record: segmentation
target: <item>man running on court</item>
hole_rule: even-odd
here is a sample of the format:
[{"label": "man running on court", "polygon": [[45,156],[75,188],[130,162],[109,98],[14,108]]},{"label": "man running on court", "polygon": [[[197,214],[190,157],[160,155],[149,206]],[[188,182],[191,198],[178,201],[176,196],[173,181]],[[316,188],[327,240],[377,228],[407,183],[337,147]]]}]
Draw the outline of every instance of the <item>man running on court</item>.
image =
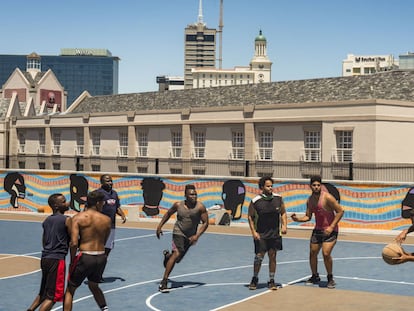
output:
[{"label": "man running on court", "polygon": [[310,185],[312,192],[311,196],[308,198],[306,212],[303,217],[298,217],[294,212],[291,216],[292,220],[296,222],[306,222],[312,219],[312,214],[315,214],[315,226],[310,239],[310,265],[312,276],[306,281],[306,285],[319,284],[320,280],[318,269],[318,253],[322,248],[323,257],[328,279],[327,288],[334,289],[336,284],[333,278],[333,262],[331,253],[336,243],[338,234],[338,224],[344,213],[343,209],[332,195],[327,191],[322,191],[321,176],[312,176],[310,180]]},{"label": "man running on court", "polygon": [[[164,262],[165,270],[162,281],[159,286],[159,291],[164,292],[168,292],[168,278],[176,263],[179,263],[185,255],[191,245],[195,244],[208,227],[208,214],[204,204],[197,200],[197,194],[195,186],[190,184],[185,186],[185,201],[175,202],[163,217],[160,222],[156,230],[156,235],[159,240],[162,233],[162,227],[174,213],[177,213],[177,220],[173,228],[172,247],[172,251],[170,254],[166,249],[164,252]],[[200,221],[202,222],[201,226],[198,228]]]},{"label": "man running on court", "polygon": [[256,290],[258,282],[258,277],[264,256],[267,252],[269,260],[269,275],[268,288],[272,290],[278,289],[275,283],[276,261],[277,250],[282,250],[282,238],[280,233],[286,234],[287,230],[287,217],[284,203],[280,194],[273,193],[273,180],[270,176],[266,176],[259,179],[258,185],[262,193],[253,198],[249,205],[248,214],[248,220],[254,243],[255,259],[254,257],[253,276],[249,288],[251,290]]},{"label": "man running on court", "polygon": [[105,243],[110,233],[111,227],[111,219],[100,212],[105,202],[104,195],[100,192],[96,190],[89,193],[87,197],[87,208],[82,212],[75,215],[72,220],[72,227],[70,247],[70,254],[71,258],[66,293],[65,291],[64,308],[65,311],[72,311],[73,297],[76,290],[82,283],[85,278],[87,278],[89,288],[93,295],[96,302],[101,310],[109,310],[103,292],[99,287],[99,283],[106,264],[107,258],[105,251]]}]

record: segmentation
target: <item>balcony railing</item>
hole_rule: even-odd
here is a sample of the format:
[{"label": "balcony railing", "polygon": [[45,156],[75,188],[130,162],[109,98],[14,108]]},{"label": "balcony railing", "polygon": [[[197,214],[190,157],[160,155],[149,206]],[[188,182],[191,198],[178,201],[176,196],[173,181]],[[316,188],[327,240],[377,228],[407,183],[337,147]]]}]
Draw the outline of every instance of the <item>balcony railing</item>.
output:
[{"label": "balcony railing", "polygon": [[235,160],[243,160],[244,158],[244,147],[233,147],[231,150],[229,157],[230,159]]},{"label": "balcony railing", "polygon": [[128,155],[128,146],[120,146],[118,151],[118,155],[121,157],[127,157]]},{"label": "balcony railing", "polygon": [[45,154],[45,144],[40,144],[39,146],[38,153],[41,154]]},{"label": "balcony railing", "polygon": [[194,147],[193,152],[193,158],[198,159],[204,159],[205,157],[205,147]]},{"label": "balcony railing", "polygon": [[75,154],[78,155],[84,155],[84,146],[80,145],[77,145],[75,148]]},{"label": "balcony railing", "polygon": [[257,156],[258,160],[266,161],[270,161],[273,160],[273,155],[272,157],[273,149],[274,148],[259,148],[259,150]]},{"label": "balcony railing", "polygon": [[92,148],[92,155],[100,155],[100,145],[93,145]]},{"label": "balcony railing", "polygon": [[332,157],[332,162],[353,162],[353,149],[347,148],[337,148],[333,150]]},{"label": "balcony railing", "polygon": [[182,147],[180,146],[178,147],[171,147],[170,152],[170,157],[173,158],[182,158]]},{"label": "balcony railing", "polygon": [[61,146],[59,145],[53,145],[52,149],[52,153],[56,155],[59,154],[60,154],[61,150]]},{"label": "balcony railing", "polygon": [[148,146],[139,146],[137,152],[137,156],[140,157],[148,157]]},{"label": "balcony railing", "polygon": [[22,144],[20,145],[19,145],[18,149],[18,153],[22,153],[21,154],[25,153],[25,146],[26,145]]},{"label": "balcony railing", "polygon": [[301,157],[301,161],[306,162],[320,162],[321,160],[321,150],[318,148],[304,148],[302,151]]}]

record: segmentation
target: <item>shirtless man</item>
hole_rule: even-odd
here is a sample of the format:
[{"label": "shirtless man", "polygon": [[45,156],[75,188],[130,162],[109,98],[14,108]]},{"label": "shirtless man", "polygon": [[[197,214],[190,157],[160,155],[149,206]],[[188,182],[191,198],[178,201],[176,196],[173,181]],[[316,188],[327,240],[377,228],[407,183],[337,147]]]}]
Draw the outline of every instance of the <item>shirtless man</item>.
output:
[{"label": "shirtless man", "polygon": [[332,195],[326,191],[322,191],[321,176],[312,176],[310,180],[310,185],[312,192],[311,196],[308,199],[306,213],[303,217],[298,217],[294,212],[291,216],[292,220],[296,222],[306,222],[312,219],[312,214],[315,214],[315,226],[310,241],[310,255],[309,257],[312,274],[311,278],[306,281],[307,285],[318,284],[320,281],[317,265],[318,265],[318,253],[322,248],[323,257],[328,279],[327,288],[334,289],[336,284],[333,278],[333,261],[331,255],[331,253],[336,243],[338,234],[338,224],[344,213],[343,209]]},{"label": "shirtless man", "polygon": [[[158,240],[163,233],[162,227],[174,213],[177,213],[177,220],[173,229],[172,253],[169,253],[166,249],[164,252],[164,262],[165,270],[163,278],[159,286],[159,292],[168,292],[169,290],[167,284],[169,276],[175,264],[180,262],[190,247],[196,243],[201,235],[205,232],[208,226],[208,213],[203,203],[197,201],[197,193],[194,185],[186,185],[185,190],[185,201],[175,202],[163,217],[158,226],[156,232]],[[203,222],[199,229],[198,227],[200,221]]]},{"label": "shirtless man", "polygon": [[72,226],[70,248],[70,254],[71,258],[67,288],[65,293],[64,306],[64,310],[68,311],[72,310],[73,298],[75,291],[81,284],[85,278],[88,278],[88,286],[101,310],[109,310],[103,293],[98,284],[101,278],[106,263],[107,257],[105,254],[105,243],[110,233],[111,227],[111,219],[107,216],[101,213],[102,207],[105,202],[103,194],[97,191],[91,191],[87,197],[87,209],[75,215],[72,220]]}]

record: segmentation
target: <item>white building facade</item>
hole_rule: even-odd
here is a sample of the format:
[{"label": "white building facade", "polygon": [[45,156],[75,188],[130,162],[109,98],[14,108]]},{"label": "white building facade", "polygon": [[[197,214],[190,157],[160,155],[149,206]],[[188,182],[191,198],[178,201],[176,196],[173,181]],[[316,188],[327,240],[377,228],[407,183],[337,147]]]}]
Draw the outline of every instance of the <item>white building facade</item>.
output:
[{"label": "white building facade", "polygon": [[255,39],[255,52],[249,66],[237,66],[231,69],[206,68],[202,67],[192,68],[193,84],[193,88],[200,88],[213,87],[237,85],[271,82],[271,68],[272,64],[267,55],[267,41],[260,29],[259,35]]},{"label": "white building facade", "polygon": [[346,59],[342,61],[342,76],[353,76],[366,75],[370,74],[398,69],[399,61],[395,60],[393,55],[358,55],[348,54]]}]

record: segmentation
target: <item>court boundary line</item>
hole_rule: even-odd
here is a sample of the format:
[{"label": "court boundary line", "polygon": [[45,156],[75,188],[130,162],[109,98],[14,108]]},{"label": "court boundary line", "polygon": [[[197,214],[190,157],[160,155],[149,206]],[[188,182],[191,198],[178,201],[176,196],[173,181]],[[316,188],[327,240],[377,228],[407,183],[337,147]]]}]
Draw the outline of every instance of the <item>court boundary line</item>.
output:
[{"label": "court boundary line", "polygon": [[[248,265],[243,265],[234,267],[230,267],[200,271],[182,274],[170,278],[173,279],[180,278],[189,276],[193,276],[211,273],[217,273],[217,272],[234,270],[250,268],[250,269],[254,266],[250,264]],[[120,291],[133,287],[139,286],[151,283],[156,283],[161,281],[161,278],[138,282],[123,286],[110,289],[103,291],[104,294],[109,293]],[[373,259],[378,259],[382,257],[342,257],[334,260],[350,260]],[[285,265],[288,264],[304,263],[308,263],[309,259],[301,259],[303,260],[298,260],[279,262],[277,264]],[[282,285],[282,287],[287,287],[299,282],[304,279],[306,279],[310,275],[300,278]],[[92,294],[87,295],[73,300],[73,304],[80,302],[87,299],[93,298]],[[233,302],[235,304],[254,298],[256,294],[255,295],[244,298],[242,300]],[[62,310],[63,306],[59,306],[51,310],[52,311]],[[391,281],[386,281],[389,283],[402,284],[401,282]],[[268,263],[265,263],[261,266],[268,266]],[[269,292],[269,290],[265,290],[262,294]],[[361,278],[359,278],[360,281],[365,281]],[[322,258],[317,261],[323,261]],[[353,279],[353,277],[349,277],[349,279]],[[248,284],[248,282],[241,284]],[[337,277],[340,278],[346,278],[344,277]],[[221,310],[219,309],[212,309],[215,310]],[[149,296],[145,299],[147,300]],[[371,280],[375,281],[374,279]]]},{"label": "court boundary line", "polygon": [[[20,257],[35,259],[39,261],[40,261],[40,258],[32,256],[30,256],[27,254],[20,255],[16,254],[0,254],[1,255],[6,255],[6,257],[1,257],[0,260],[9,259]],[[24,276],[36,273],[41,271],[41,269],[37,269],[29,272],[11,275],[10,276],[0,277],[0,280],[4,280],[13,278],[18,277]]]}]

